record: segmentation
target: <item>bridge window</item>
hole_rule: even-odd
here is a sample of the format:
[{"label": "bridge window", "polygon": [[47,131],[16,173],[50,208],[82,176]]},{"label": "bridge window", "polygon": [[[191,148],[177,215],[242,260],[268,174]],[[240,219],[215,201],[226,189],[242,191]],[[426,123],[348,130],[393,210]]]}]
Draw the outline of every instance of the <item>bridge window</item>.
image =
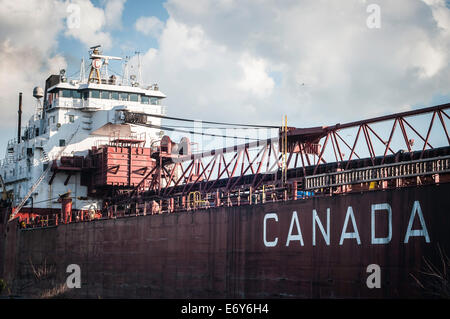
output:
[{"label": "bridge window", "polygon": [[120,100],[123,101],[128,101],[128,93],[120,93]]},{"label": "bridge window", "polygon": [[141,103],[144,104],[149,104],[149,97],[144,95],[142,95],[141,98]]},{"label": "bridge window", "polygon": [[96,90],[92,90],[90,91],[91,93],[90,97],[93,98],[100,98],[100,91]]},{"label": "bridge window", "polygon": [[81,97],[81,93],[79,91],[75,91],[75,89],[72,93],[72,97],[75,99],[80,99]]},{"label": "bridge window", "polygon": [[101,94],[101,98],[104,99],[110,99],[110,92],[108,91],[102,91]]},{"label": "bridge window", "polygon": [[111,92],[111,99],[115,100],[119,100],[119,93],[117,92]]},{"label": "bridge window", "polygon": [[83,99],[87,100],[89,97],[89,91],[84,91],[83,94]]},{"label": "bridge window", "polygon": [[61,89],[61,93],[62,97],[67,98],[71,98],[72,96],[72,90],[63,89],[62,91]]},{"label": "bridge window", "polygon": [[160,105],[160,100],[157,98],[152,98],[154,97],[150,98],[150,104],[153,105]]},{"label": "bridge window", "polygon": [[132,93],[128,96],[130,97],[130,101],[137,102],[138,102],[138,94],[134,94]]}]

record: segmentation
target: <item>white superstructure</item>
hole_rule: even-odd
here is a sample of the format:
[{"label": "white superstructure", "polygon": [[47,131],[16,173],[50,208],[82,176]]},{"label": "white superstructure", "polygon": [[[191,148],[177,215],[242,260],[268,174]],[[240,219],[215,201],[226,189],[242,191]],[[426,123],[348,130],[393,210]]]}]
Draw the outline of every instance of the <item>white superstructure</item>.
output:
[{"label": "white superstructure", "polygon": [[[14,206],[19,204],[53,160],[65,155],[85,156],[93,146],[99,146],[113,136],[127,137],[138,136],[145,139],[146,147],[161,139],[162,133],[159,128],[151,128],[130,124],[124,124],[120,110],[161,115],[165,115],[165,108],[161,102],[166,96],[160,91],[156,84],[146,87],[136,82],[125,79],[118,81],[114,75],[109,76],[107,69],[109,60],[118,60],[118,58],[101,55],[97,47],[92,48],[90,58],[92,62],[91,71],[87,80],[84,79],[84,61],[80,77],[76,80],[66,79],[64,69],[57,75],[51,75],[46,81],[45,90],[37,88],[33,92],[38,101],[35,113],[21,129],[21,138],[9,141],[5,158],[0,165],[0,171],[8,190],[12,190],[14,195]],[[49,185],[51,174],[48,174],[31,195],[25,206],[32,206],[38,208],[60,208],[61,204],[57,202],[57,198],[68,191],[72,192],[74,209],[82,210],[102,207],[101,199],[88,198],[86,186],[81,186],[79,173],[74,173],[68,181],[62,174],[57,174]],[[161,118],[147,117],[147,123],[157,126],[161,125]],[[39,101],[41,96],[45,97],[43,103]],[[136,76],[130,76],[131,80],[135,80]]]}]

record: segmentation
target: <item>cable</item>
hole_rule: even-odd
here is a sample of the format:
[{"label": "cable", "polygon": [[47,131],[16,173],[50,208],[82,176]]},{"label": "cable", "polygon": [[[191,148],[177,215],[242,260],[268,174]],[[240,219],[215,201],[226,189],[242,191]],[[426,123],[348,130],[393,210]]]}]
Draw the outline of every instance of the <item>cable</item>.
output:
[{"label": "cable", "polygon": [[123,78],[123,74],[120,74],[113,69],[112,68],[108,68],[108,70],[113,72],[114,73],[118,76],[122,78]]},{"label": "cable", "polygon": [[[241,130],[258,129],[264,129],[266,128],[260,127],[253,128],[251,127],[237,127],[233,129],[237,129]],[[185,126],[171,125],[165,124],[165,126],[175,128],[194,128],[191,126]],[[202,127],[202,129],[229,129],[231,128],[225,127],[213,127],[209,126],[211,127]],[[278,130],[278,127],[277,128]]]},{"label": "cable", "polygon": [[193,131],[189,131],[172,128],[166,126],[162,126],[150,124],[136,123],[129,123],[132,124],[139,125],[152,128],[157,128],[165,130],[179,132],[192,134],[196,134],[204,136],[210,136],[228,138],[239,139],[252,140],[257,141],[260,139],[256,139],[247,137],[227,136],[227,135],[214,134],[197,132]]},{"label": "cable", "polygon": [[161,115],[151,114],[143,112],[133,112],[133,113],[146,115],[152,117],[181,121],[190,122],[198,122],[210,124],[214,124],[232,126],[241,126],[245,127],[262,128],[275,128],[279,129],[281,127],[277,126],[256,125],[249,124],[245,124],[227,123],[222,122],[204,121],[200,121],[189,119],[172,117]]},{"label": "cable", "polygon": [[48,200],[43,200],[35,202],[33,202],[33,206],[35,204],[46,202],[47,202],[59,199],[61,197],[55,197],[57,198],[46,199]]},{"label": "cable", "polygon": [[66,78],[70,78],[69,79],[71,78],[77,74],[81,73],[79,72],[81,71],[77,71],[75,72],[71,75]]}]

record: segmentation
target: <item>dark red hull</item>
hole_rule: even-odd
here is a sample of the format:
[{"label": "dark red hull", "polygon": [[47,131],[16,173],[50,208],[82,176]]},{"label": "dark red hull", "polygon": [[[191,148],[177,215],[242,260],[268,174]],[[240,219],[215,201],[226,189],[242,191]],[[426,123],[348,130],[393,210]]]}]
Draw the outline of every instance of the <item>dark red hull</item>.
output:
[{"label": "dark red hull", "polygon": [[[11,282],[16,294],[37,295],[39,290],[28,283],[33,282],[33,267],[45,265],[52,269],[52,282],[63,284],[67,279],[66,266],[77,263],[81,269],[81,288],[68,289],[65,293],[69,297],[136,298],[400,298],[428,297],[425,290],[418,286],[413,276],[426,281],[419,273],[424,268],[424,257],[439,268],[442,264],[438,251],[438,246],[450,256],[450,184],[444,184],[380,191],[375,191],[276,203],[214,209],[159,215],[132,217],[70,224],[44,229],[20,230],[10,223],[5,239],[4,278]],[[371,264],[379,264],[381,271],[381,288],[368,288],[366,282],[369,275],[366,268]],[[313,208],[327,232],[327,208],[330,208],[330,220],[329,245],[316,223],[316,244],[313,246]],[[390,233],[387,210],[377,210],[372,221],[372,208],[373,204],[388,204],[392,210],[392,236],[383,243],[373,243],[373,238],[388,238]],[[340,245],[342,233],[354,233],[348,206],[351,206],[358,234],[355,238],[343,238]],[[299,241],[297,224],[292,214],[296,210],[302,237]],[[411,236],[405,241],[412,212],[414,216],[409,232]],[[291,241],[286,245],[291,224]],[[420,221],[418,204],[423,217],[423,225]],[[343,230],[346,218],[349,226]],[[372,236],[372,223],[376,230]]]}]

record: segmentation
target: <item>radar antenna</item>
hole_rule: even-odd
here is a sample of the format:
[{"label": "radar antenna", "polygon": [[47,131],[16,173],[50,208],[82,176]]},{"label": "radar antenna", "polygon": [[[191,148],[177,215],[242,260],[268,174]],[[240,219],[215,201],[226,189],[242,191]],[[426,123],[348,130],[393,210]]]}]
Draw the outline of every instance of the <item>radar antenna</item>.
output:
[{"label": "radar antenna", "polygon": [[101,81],[100,70],[103,65],[105,66],[106,73],[106,77],[108,73],[107,69],[109,62],[109,60],[122,60],[122,58],[118,57],[102,55],[99,49],[102,46],[98,45],[96,46],[91,47],[90,58],[92,61],[90,73],[88,78],[88,82],[98,81],[96,82],[100,84],[101,84]]}]

